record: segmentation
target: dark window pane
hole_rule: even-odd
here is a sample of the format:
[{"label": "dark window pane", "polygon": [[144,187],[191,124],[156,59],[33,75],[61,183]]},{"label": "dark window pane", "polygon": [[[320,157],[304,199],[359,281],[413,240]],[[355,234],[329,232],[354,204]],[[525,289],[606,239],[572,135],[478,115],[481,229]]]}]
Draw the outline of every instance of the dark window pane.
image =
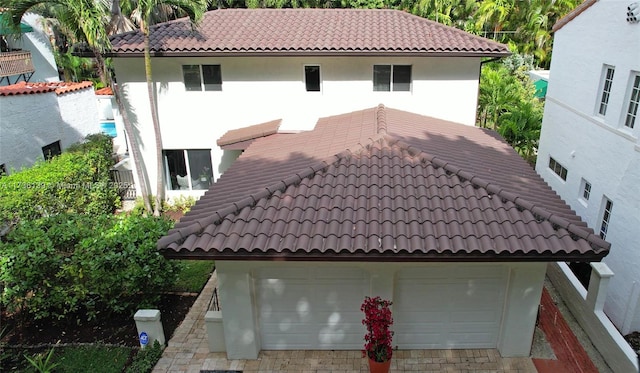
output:
[{"label": "dark window pane", "polygon": [[305,75],[306,91],[311,91],[315,92],[320,91],[320,66],[305,66]]},{"label": "dark window pane", "polygon": [[205,91],[221,91],[222,87],[221,66],[219,65],[202,65],[202,69],[204,82]]},{"label": "dark window pane", "polygon": [[4,164],[0,164],[0,177],[1,177],[7,174],[7,172],[6,165],[3,163]]},{"label": "dark window pane", "polygon": [[410,91],[411,87],[411,65],[393,65],[393,91]]},{"label": "dark window pane", "polygon": [[184,150],[164,150],[165,166],[168,168],[166,172],[167,172],[169,179],[169,183],[168,187],[172,190],[188,190],[189,188],[187,172],[184,154]]},{"label": "dark window pane", "polygon": [[201,83],[200,70],[200,65],[183,65],[182,67],[183,71],[183,75],[186,91],[202,91]]},{"label": "dark window pane", "polygon": [[212,176],[211,154],[210,150],[187,150],[188,155],[189,169],[191,176],[193,190],[204,190],[208,189],[212,181]]},{"label": "dark window pane", "polygon": [[391,83],[391,65],[374,65],[373,70],[373,79],[374,91],[390,91]]},{"label": "dark window pane", "polygon": [[48,160],[52,159],[52,158],[61,154],[61,148],[60,141],[57,141],[42,147],[43,154],[45,159]]}]

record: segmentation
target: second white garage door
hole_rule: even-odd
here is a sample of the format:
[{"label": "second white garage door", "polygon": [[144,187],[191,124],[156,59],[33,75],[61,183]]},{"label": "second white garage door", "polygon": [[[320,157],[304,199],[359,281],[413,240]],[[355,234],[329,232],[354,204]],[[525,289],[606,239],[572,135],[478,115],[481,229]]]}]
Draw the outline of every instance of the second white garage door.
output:
[{"label": "second white garage door", "polygon": [[496,348],[499,334],[505,298],[507,272],[505,268],[500,266],[482,266],[445,265],[429,267],[404,269],[399,274],[396,280],[394,294],[395,301],[393,307],[395,336],[394,343],[401,349],[488,348]]},{"label": "second white garage door", "polygon": [[262,346],[264,350],[303,349],[353,349],[358,350],[362,348],[365,330],[361,323],[363,317],[360,306],[369,288],[369,277],[362,271],[356,268],[332,268],[323,266],[319,268],[284,267],[261,269],[255,273],[259,323]]}]

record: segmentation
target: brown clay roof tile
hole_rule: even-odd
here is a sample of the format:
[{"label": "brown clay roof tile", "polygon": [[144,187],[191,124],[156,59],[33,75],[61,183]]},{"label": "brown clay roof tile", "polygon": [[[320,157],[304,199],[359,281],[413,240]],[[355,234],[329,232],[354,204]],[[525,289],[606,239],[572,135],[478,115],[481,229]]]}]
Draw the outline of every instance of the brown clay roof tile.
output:
[{"label": "brown clay roof tile", "polygon": [[54,92],[59,95],[92,87],[93,83],[89,81],[79,82],[25,82],[23,81],[15,84],[0,87],[0,96],[22,95],[27,94],[34,94]]},{"label": "brown clay roof tile", "polygon": [[228,131],[217,140],[217,145],[224,149],[231,150],[235,149],[240,150],[246,149],[252,141],[258,138],[268,136],[277,133],[281,123],[281,119]]},{"label": "brown clay roof tile", "polygon": [[[505,56],[511,54],[505,45],[401,11],[361,9],[222,9],[207,12],[194,31],[186,18],[153,26],[151,32],[151,54],[166,56],[173,55],[205,56],[221,55],[334,55],[357,55],[386,54],[482,56]],[[112,36],[112,56],[141,56],[144,50],[143,35],[139,30]]]},{"label": "brown clay roof tile", "polygon": [[[166,257],[269,260],[277,259],[308,260],[463,261],[473,260],[514,261],[599,260],[608,253],[609,244],[599,238],[580,219],[509,146],[491,131],[381,107],[320,119],[313,131],[297,134],[279,134],[257,139],[166,236],[157,244]],[[334,136],[338,133],[358,133],[358,136]]]}]

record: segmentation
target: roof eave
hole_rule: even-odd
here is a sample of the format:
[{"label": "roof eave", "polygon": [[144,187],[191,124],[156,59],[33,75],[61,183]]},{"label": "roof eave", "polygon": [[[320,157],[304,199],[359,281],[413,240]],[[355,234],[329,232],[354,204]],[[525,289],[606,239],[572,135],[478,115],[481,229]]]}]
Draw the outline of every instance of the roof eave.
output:
[{"label": "roof eave", "polygon": [[[473,57],[479,58],[484,57],[508,57],[512,52],[505,51],[485,52],[431,51],[342,51],[164,51],[151,51],[151,57],[298,57],[302,56],[313,57],[369,57],[373,56],[380,57]],[[144,57],[144,51],[108,52],[106,57],[127,58],[140,58]]]},{"label": "roof eave", "polygon": [[167,259],[223,260],[264,261],[308,261],[315,262],[319,261],[332,262],[450,262],[556,262],[560,261],[581,262],[600,262],[609,252],[581,254],[523,253],[506,253],[502,255],[491,255],[486,253],[438,254],[424,255],[413,253],[390,253],[386,254],[372,253],[329,253],[301,252],[303,253],[277,252],[270,253],[228,252],[196,250],[192,251],[186,250],[177,251],[170,249],[165,249],[160,252]]}]

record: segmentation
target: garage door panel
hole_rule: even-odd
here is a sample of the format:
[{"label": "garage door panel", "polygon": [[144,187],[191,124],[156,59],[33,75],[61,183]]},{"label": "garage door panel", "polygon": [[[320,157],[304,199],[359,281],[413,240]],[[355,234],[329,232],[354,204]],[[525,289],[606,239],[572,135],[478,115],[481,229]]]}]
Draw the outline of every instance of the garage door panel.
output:
[{"label": "garage door panel", "polygon": [[363,271],[353,268],[290,268],[281,267],[256,271],[256,288],[258,303],[261,340],[263,349],[360,349],[365,330],[361,323],[362,316],[360,306],[369,284],[368,278]]},{"label": "garage door panel", "polygon": [[399,348],[496,348],[502,316],[506,284],[506,270],[499,266],[466,266],[462,265],[427,268],[411,268],[400,271],[396,282],[394,299],[395,339]]}]

